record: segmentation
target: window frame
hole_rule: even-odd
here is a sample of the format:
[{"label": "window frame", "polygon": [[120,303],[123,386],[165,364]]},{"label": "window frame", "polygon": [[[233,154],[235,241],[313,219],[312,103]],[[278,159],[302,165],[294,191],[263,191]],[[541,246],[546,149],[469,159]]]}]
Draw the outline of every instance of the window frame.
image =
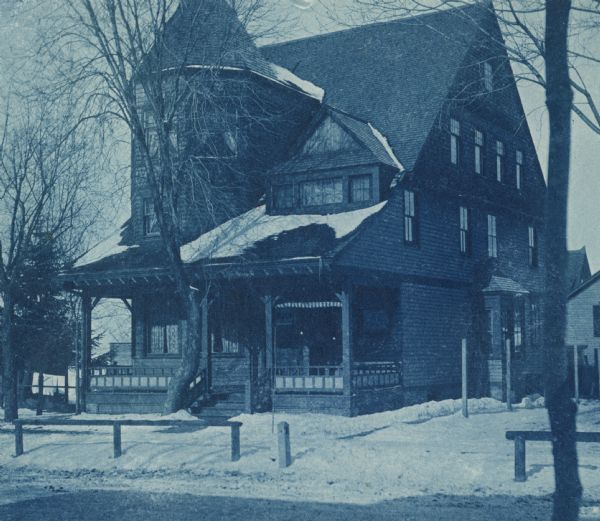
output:
[{"label": "window frame", "polygon": [[[151,198],[143,198],[142,205],[142,215],[143,237],[155,237],[160,236],[160,229],[153,231],[151,230],[152,226],[152,222],[149,222],[151,218],[154,218],[155,225],[158,229],[158,220],[154,209],[153,202]],[[150,208],[151,212],[150,213],[146,210]]]},{"label": "window frame", "polygon": [[487,214],[487,230],[488,254],[488,258],[498,258],[498,252],[497,229],[497,217],[492,214]]},{"label": "window frame", "polygon": [[485,171],[484,164],[484,157],[485,137],[484,132],[478,129],[474,129],[474,172],[478,175],[484,175]]},{"label": "window frame", "polygon": [[460,166],[461,147],[460,138],[460,121],[454,118],[450,118],[450,160],[451,164],[456,166]]},{"label": "window frame", "polygon": [[520,298],[515,298],[513,305],[513,350],[516,355],[523,352],[525,344],[524,340],[525,320],[525,308],[523,300]]},{"label": "window frame", "polygon": [[482,75],[483,85],[486,92],[492,92],[494,88],[493,75],[493,68],[492,64],[488,61],[484,61],[482,67]]},{"label": "window frame", "polygon": [[417,206],[417,197],[415,191],[406,189],[404,191],[404,210],[403,208],[404,221],[403,232],[405,244],[416,245],[418,244],[418,229]]},{"label": "window frame", "polygon": [[505,146],[504,141],[496,140],[496,180],[500,183],[502,182],[504,177],[505,171]]},{"label": "window frame", "polygon": [[[155,298],[145,304],[144,323],[144,355],[149,358],[156,357],[177,357],[181,356],[186,324],[180,317],[180,312],[176,308],[177,304],[170,298],[166,303],[162,303]],[[162,344],[161,350],[153,350],[153,337],[156,333],[160,338],[159,342]]]},{"label": "window frame", "polygon": [[528,225],[528,261],[530,267],[537,267],[539,260],[539,253],[537,233],[536,227],[533,225]]},{"label": "window frame", "polygon": [[459,225],[460,243],[459,241],[461,255],[470,256],[472,252],[471,227],[471,211],[468,207],[460,205],[459,208]]},{"label": "window frame", "polygon": [[597,304],[592,306],[592,318],[593,334],[595,338],[600,337],[600,304]]},{"label": "window frame", "polygon": [[[299,204],[301,208],[310,208],[326,206],[339,205],[344,204],[344,181],[343,177],[327,177],[313,180],[306,180],[299,183]],[[320,196],[321,200],[315,203],[305,203],[306,199],[305,188],[310,185],[316,186],[321,185]],[[339,200],[335,200],[327,202],[325,201],[324,186],[326,183],[330,183],[334,187],[339,182]]]},{"label": "window frame", "polygon": [[522,150],[516,150],[515,155],[515,182],[517,190],[522,190],[522,184],[523,178],[522,180],[523,170],[523,154]]},{"label": "window frame", "polygon": [[[357,174],[355,175],[350,175],[348,179],[348,202],[352,204],[370,202],[373,200],[373,180],[371,174]],[[368,196],[367,198],[357,199],[354,198],[355,188],[352,183],[354,183],[367,180],[368,186],[366,192]],[[359,192],[365,192],[365,187],[359,187]]]}]

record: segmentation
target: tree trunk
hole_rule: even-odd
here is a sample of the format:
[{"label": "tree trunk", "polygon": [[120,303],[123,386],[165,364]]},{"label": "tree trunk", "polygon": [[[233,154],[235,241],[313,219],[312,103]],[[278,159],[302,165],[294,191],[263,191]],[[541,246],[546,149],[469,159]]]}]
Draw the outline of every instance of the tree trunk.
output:
[{"label": "tree trunk", "polygon": [[190,383],[195,379],[199,372],[201,345],[201,326],[200,299],[197,290],[189,289],[186,296],[187,324],[187,341],[182,344],[182,359],[181,364],[176,373],[170,380],[166,400],[164,406],[164,414],[172,413],[188,406],[187,400]]},{"label": "tree trunk", "polygon": [[2,344],[3,376],[4,414],[4,421],[11,422],[18,418],[17,387],[17,373],[16,354],[14,349],[12,329],[13,325],[13,317],[14,305],[10,295],[5,293],[2,326]]},{"label": "tree trunk", "polygon": [[545,213],[546,224],[544,254],[546,273],[546,291],[544,307],[544,344],[546,401],[553,438],[555,488],[552,520],[557,521],[577,521],[582,488],[579,478],[576,445],[576,404],[570,399],[567,381],[567,366],[565,342],[566,312],[566,292],[565,277],[567,246],[566,236],[567,220],[567,206],[570,154],[572,93],[570,83],[567,50],[568,24],[571,5],[570,0],[546,0],[545,62],[546,66],[546,100],[549,116],[550,135],[548,169],[548,186]]}]

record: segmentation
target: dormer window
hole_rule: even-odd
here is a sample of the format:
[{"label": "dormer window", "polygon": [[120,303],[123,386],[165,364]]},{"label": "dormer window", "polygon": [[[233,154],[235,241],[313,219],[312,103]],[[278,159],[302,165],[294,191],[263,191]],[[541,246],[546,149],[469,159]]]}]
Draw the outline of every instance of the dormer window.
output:
[{"label": "dormer window", "polygon": [[159,228],[157,219],[152,200],[148,198],[143,200],[143,232],[145,236],[155,236],[159,235]]},{"label": "dormer window", "polygon": [[344,199],[342,178],[335,178],[331,179],[324,179],[312,181],[308,181],[301,183],[300,188],[301,202],[302,206],[309,207],[343,203]]},{"label": "dormer window", "polygon": [[294,208],[294,193],[292,184],[286,184],[288,185],[276,186],[273,189],[273,201],[275,209],[281,210],[290,209]]},{"label": "dormer window", "polygon": [[455,165],[459,165],[460,151],[460,122],[455,119],[450,119],[450,155],[451,163]]},{"label": "dormer window", "polygon": [[490,63],[486,61],[483,64],[483,81],[484,87],[487,92],[491,92],[493,89],[493,69]]},{"label": "dormer window", "polygon": [[357,176],[351,176],[349,183],[349,199],[351,203],[364,202],[370,201],[372,198],[372,175],[359,175]]}]

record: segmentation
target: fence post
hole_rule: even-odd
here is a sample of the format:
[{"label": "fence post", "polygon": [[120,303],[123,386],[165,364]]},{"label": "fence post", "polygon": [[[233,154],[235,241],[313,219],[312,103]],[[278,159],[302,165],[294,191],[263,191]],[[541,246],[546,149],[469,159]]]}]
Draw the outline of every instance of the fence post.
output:
[{"label": "fence post", "polygon": [[467,377],[468,379],[467,370],[467,339],[463,337],[461,346],[462,348],[462,413],[465,418],[468,418],[469,414],[468,409],[468,384]]},{"label": "fence post", "polygon": [[240,423],[234,421],[231,425],[231,461],[238,461],[240,458]]},{"label": "fence post", "polygon": [[36,405],[36,416],[40,416],[43,412],[44,390],[44,373],[40,371],[38,374],[38,395]]},{"label": "fence post", "polygon": [[512,405],[511,370],[511,363],[512,365],[511,356],[511,342],[509,337],[506,340],[506,392],[507,410],[512,411]]},{"label": "fence post", "polygon": [[291,452],[290,443],[289,424],[286,422],[280,422],[278,425],[278,460],[280,468],[285,468],[291,465]]},{"label": "fence post", "polygon": [[23,446],[23,427],[20,421],[16,420],[14,423],[15,433],[15,457],[22,455],[24,451]]},{"label": "fence post", "polygon": [[514,441],[515,459],[515,481],[519,482],[523,482],[527,480],[526,471],[526,439],[522,436],[516,436]]},{"label": "fence post", "polygon": [[114,454],[114,458],[120,457],[122,453],[121,446],[121,425],[118,421],[113,424],[113,436]]}]

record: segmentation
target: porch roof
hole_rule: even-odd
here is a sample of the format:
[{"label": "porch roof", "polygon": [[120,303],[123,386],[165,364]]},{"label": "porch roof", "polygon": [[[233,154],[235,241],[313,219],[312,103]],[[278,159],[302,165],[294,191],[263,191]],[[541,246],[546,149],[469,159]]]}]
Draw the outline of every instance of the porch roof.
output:
[{"label": "porch roof", "polygon": [[530,292],[514,280],[506,277],[496,276],[492,276],[488,285],[482,291],[485,293],[505,293],[526,294]]}]

